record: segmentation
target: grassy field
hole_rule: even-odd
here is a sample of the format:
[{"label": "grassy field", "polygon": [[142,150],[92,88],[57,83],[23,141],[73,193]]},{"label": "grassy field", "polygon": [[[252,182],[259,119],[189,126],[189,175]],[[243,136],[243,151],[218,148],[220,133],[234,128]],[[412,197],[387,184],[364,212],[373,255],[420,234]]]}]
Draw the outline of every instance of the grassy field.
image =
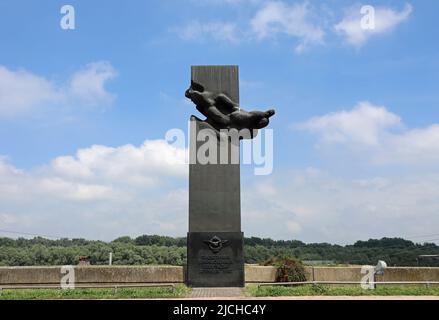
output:
[{"label": "grassy field", "polygon": [[374,290],[365,290],[358,286],[342,286],[306,285],[301,286],[288,287],[278,286],[269,286],[265,287],[249,286],[246,289],[246,294],[250,296],[259,297],[293,296],[368,296],[372,295],[379,296],[420,296],[424,295],[439,296],[439,287],[425,288],[427,287],[413,287],[391,286],[379,286]]},{"label": "grassy field", "polygon": [[9,290],[7,289],[0,291],[0,300],[21,300],[44,299],[123,299],[146,298],[178,298],[186,296],[190,291],[190,289],[183,285],[179,285],[174,288],[167,287],[159,288],[119,288],[115,290],[114,288],[86,289],[63,290],[59,289],[19,289]]},{"label": "grassy field", "polygon": [[[116,290],[113,288],[89,289],[62,290],[58,289],[20,289],[10,290],[6,289],[0,291],[0,300],[25,300],[48,299],[130,299],[153,298],[182,298],[189,295],[191,289],[183,285],[179,285],[174,288],[119,288]],[[273,286],[261,287],[259,288],[255,285],[251,285],[245,288],[245,295],[252,297],[300,296],[369,296],[373,295],[380,296],[420,296],[424,295],[435,296],[439,296],[439,287],[434,287],[430,288],[422,287],[382,286],[374,290],[365,290],[358,286],[342,286],[307,285],[291,287]]]}]

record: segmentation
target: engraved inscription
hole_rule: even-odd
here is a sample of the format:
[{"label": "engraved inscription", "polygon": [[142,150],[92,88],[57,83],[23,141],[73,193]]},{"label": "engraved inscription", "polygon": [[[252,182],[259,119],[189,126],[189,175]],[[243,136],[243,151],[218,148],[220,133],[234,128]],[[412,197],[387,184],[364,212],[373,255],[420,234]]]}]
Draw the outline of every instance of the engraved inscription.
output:
[{"label": "engraved inscription", "polygon": [[224,255],[201,255],[199,258],[200,273],[209,274],[217,274],[222,273],[227,274],[232,272],[232,267],[233,262],[230,256]]}]

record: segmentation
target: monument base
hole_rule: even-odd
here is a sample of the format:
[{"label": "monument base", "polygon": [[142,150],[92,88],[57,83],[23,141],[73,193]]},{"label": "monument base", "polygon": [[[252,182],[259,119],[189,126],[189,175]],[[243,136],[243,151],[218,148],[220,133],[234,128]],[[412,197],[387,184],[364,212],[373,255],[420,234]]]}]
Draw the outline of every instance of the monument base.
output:
[{"label": "monument base", "polygon": [[245,283],[244,274],[243,241],[243,232],[189,232],[187,236],[188,251],[187,262],[187,285],[193,287],[244,287]]}]

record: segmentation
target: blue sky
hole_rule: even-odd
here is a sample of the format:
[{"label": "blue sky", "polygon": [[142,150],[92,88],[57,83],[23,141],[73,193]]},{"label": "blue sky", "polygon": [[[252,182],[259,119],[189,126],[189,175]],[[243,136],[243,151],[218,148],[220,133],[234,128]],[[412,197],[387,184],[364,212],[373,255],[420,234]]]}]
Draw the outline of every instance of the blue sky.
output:
[{"label": "blue sky", "polygon": [[[186,129],[188,116],[196,111],[183,97],[189,82],[191,65],[214,64],[236,64],[240,66],[241,105],[247,109],[275,107],[277,113],[270,126],[274,131],[274,172],[266,177],[253,176],[251,168],[243,168],[243,228],[247,235],[343,243],[381,236],[422,236],[437,233],[439,202],[439,136],[439,65],[436,17],[439,6],[436,1],[300,1],[220,0],[148,1],[18,1],[0,2],[0,191],[0,229],[39,234],[108,239],[127,234],[133,236],[145,233],[184,235],[187,228],[187,178],[185,166],[174,165],[171,160],[181,156],[181,151],[166,145],[162,139],[170,128]],[[372,5],[375,9],[376,28],[372,31],[360,30],[359,26],[361,5]],[[65,3],[75,7],[75,30],[62,30],[60,9]],[[416,240],[434,240],[437,235]]]}]

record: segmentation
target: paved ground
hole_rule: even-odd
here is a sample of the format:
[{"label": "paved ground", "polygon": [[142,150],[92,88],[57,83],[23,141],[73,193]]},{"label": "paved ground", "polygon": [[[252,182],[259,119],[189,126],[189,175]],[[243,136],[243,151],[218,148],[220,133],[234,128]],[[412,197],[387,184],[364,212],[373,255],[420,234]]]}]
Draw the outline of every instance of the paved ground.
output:
[{"label": "paved ground", "polygon": [[192,292],[191,293],[190,298],[239,298],[244,296],[242,288],[193,288]]},{"label": "paved ground", "polygon": [[289,296],[287,297],[275,297],[263,298],[261,299],[276,300],[439,300],[439,296],[299,296],[293,297]]},{"label": "paved ground", "polygon": [[298,301],[303,300],[435,300],[439,301],[439,296],[296,296],[274,297],[246,297],[242,296],[236,297],[220,297],[218,296],[214,297],[192,297],[184,299],[186,300],[294,300]]},{"label": "paved ground", "polygon": [[185,299],[198,300],[269,300],[439,300],[439,296],[295,296],[273,297],[249,297],[244,295],[243,288],[193,288],[191,295]]}]

